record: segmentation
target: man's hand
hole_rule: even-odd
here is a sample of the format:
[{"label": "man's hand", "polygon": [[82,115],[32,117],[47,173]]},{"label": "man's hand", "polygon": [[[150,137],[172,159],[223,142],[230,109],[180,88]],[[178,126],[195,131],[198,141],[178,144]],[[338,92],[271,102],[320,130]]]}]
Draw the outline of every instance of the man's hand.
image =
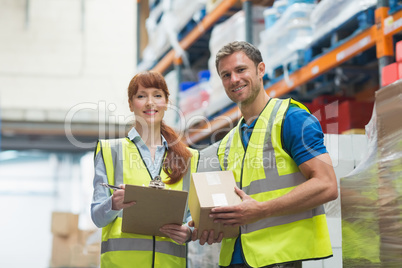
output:
[{"label": "man's hand", "polygon": [[243,191],[237,187],[235,187],[235,192],[239,195],[242,200],[242,203],[232,206],[226,206],[213,208],[209,217],[213,218],[215,223],[222,223],[226,226],[238,227],[239,226],[252,223],[257,221],[263,218],[263,213],[261,203],[255,200],[249,196]]},{"label": "man's hand", "polygon": [[173,240],[179,244],[183,244],[190,239],[192,234],[190,228],[186,227],[188,226],[173,224],[166,224],[160,228],[160,231],[165,234]]},{"label": "man's hand", "polygon": [[122,184],[118,186],[122,189],[120,190],[114,190],[112,197],[112,210],[120,210],[124,208],[129,207],[137,203],[134,201],[128,203],[124,203],[124,202],[125,185],[123,184]]},{"label": "man's hand", "polygon": [[[203,244],[207,243],[210,245],[212,245],[214,243],[219,243],[222,241],[223,237],[223,233],[221,231],[219,234],[217,238],[215,240],[215,234],[214,230],[209,230],[211,231],[205,230],[204,230],[201,235],[199,241],[200,245],[205,245]],[[196,228],[194,228],[191,238],[192,241],[196,241],[198,236],[198,229]],[[194,227],[194,221],[191,221],[187,224],[191,227]]]}]

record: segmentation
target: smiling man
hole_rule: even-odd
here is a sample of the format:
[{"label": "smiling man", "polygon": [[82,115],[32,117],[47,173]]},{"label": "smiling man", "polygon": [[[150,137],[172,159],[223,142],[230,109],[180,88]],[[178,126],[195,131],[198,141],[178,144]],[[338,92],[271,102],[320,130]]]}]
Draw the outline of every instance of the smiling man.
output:
[{"label": "smiling man", "polygon": [[[259,50],[249,43],[236,41],[225,45],[216,55],[216,67],[228,97],[238,105],[243,115],[237,126],[228,133],[219,144],[216,155],[219,159],[221,170],[233,170],[238,188],[234,189],[243,201],[240,205],[214,208],[209,216],[216,222],[241,228],[238,238],[226,238],[222,240],[219,265],[223,267],[301,267],[301,260],[321,259],[331,257],[332,252],[323,204],[338,197],[337,183],[331,160],[323,143],[323,135],[319,122],[304,105],[292,99],[282,99],[270,98],[264,90],[263,81],[265,66]],[[211,244],[218,241],[213,239],[212,233],[204,232],[200,242]]]}]

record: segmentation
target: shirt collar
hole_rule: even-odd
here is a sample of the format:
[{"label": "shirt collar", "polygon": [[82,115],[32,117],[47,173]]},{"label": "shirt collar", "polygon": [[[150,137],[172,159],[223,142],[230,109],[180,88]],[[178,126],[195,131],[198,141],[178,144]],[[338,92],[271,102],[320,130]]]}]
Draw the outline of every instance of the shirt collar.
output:
[{"label": "shirt collar", "polygon": [[258,118],[258,117],[254,119],[250,125],[247,125],[244,118],[242,118],[240,125],[241,125],[241,129],[245,130],[246,129],[253,129],[255,125]]},{"label": "shirt collar", "polygon": [[[132,127],[132,128],[128,133],[128,138],[134,142],[136,143],[145,144],[141,137],[135,128],[136,127]],[[161,133],[162,144],[166,149],[167,151],[168,147],[168,144],[166,140],[162,134]]]}]

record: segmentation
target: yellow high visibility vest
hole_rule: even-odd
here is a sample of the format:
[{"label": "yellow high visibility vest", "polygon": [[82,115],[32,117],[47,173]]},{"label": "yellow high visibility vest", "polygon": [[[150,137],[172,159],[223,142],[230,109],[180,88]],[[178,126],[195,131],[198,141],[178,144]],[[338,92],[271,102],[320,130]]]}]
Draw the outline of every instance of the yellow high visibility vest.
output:
[{"label": "yellow high visibility vest", "polygon": [[[225,136],[218,149],[218,156],[222,170],[232,170],[238,186],[247,194],[254,199],[261,202],[277,198],[289,192],[298,185],[306,181],[295,162],[283,148],[281,136],[284,117],[291,103],[309,111],[304,105],[291,99],[281,100],[271,98],[257,120],[246,149],[244,148],[240,132],[240,123]],[[241,243],[245,260],[250,267],[260,267],[294,261],[326,258],[332,256],[332,251],[326,219],[323,205],[311,210],[290,215],[267,218],[240,227]],[[222,241],[219,265],[228,267],[232,258],[236,238],[227,238]]]},{"label": "yellow high visibility vest", "polygon": [[[109,268],[148,267],[162,268],[169,267],[186,267],[186,244],[178,244],[170,238],[164,237],[143,235],[121,232],[122,220],[122,212],[116,219],[102,229],[101,260],[101,267]],[[127,138],[122,139],[108,140],[100,140],[97,145],[96,154],[101,152],[105,164],[108,181],[109,184],[116,185],[123,184],[148,185],[152,178],[135,144]],[[192,152],[191,167],[182,179],[174,184],[169,184],[169,188],[176,190],[189,190],[190,179],[191,173],[196,172],[198,161],[198,151],[188,148]],[[160,176],[162,177],[162,181],[166,182],[167,178],[167,174],[161,169]]]}]

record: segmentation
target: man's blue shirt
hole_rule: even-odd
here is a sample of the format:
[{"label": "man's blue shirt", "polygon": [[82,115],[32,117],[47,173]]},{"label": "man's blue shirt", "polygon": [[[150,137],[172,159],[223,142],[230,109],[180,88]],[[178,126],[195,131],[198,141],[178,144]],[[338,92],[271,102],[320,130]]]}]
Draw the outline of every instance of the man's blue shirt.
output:
[{"label": "man's blue shirt", "polygon": [[[282,132],[282,139],[284,148],[292,158],[298,166],[303,163],[319,155],[327,152],[323,142],[324,137],[320,123],[313,115],[293,104],[291,104],[285,116]],[[245,124],[244,119],[241,123],[241,137],[245,148],[247,148],[252,132],[258,118],[257,118],[249,125]],[[231,263],[234,264],[244,263],[241,245],[241,238],[240,235],[236,241]]]}]

